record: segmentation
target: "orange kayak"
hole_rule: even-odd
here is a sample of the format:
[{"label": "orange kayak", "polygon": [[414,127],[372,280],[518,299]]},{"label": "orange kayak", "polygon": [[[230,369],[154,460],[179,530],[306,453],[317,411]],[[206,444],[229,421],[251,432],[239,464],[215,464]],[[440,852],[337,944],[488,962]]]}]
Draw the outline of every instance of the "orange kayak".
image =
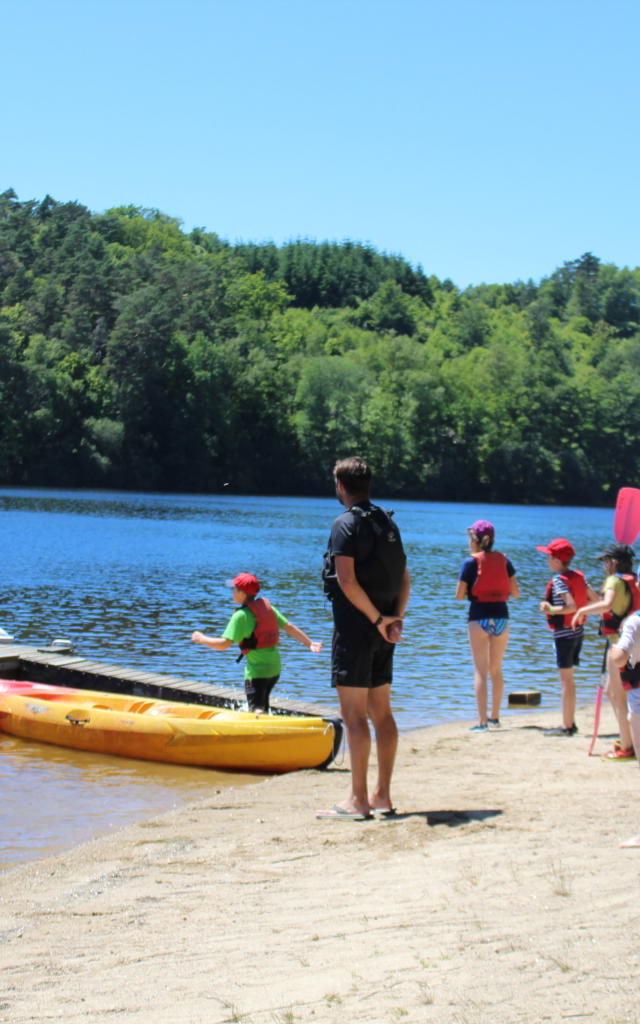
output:
[{"label": "orange kayak", "polygon": [[343,734],[340,720],[234,711],[222,708],[60,687],[23,681],[0,680],[0,730],[18,737],[82,750],[169,763],[258,773],[281,773],[299,769],[326,767],[336,755]]}]

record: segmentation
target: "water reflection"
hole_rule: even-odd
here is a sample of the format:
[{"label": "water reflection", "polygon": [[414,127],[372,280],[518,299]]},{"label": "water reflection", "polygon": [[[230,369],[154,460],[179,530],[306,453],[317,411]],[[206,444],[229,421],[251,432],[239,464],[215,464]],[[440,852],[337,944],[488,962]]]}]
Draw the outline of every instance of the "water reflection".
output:
[{"label": "water reflection", "polygon": [[257,782],[255,775],[232,775],[211,770],[165,765],[86,753],[17,739],[0,733],[0,869],[16,866],[35,857],[45,856],[211,792],[230,786]]}]

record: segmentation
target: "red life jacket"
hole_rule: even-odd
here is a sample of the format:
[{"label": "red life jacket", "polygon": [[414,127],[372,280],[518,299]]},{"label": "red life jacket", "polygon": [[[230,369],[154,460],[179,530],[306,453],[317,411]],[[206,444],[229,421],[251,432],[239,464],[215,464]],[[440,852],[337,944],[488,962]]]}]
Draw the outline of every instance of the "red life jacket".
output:
[{"label": "red life jacket", "polygon": [[240,643],[240,648],[243,654],[250,650],[273,647],[279,643],[279,629],[276,616],[268,600],[264,597],[252,599],[243,606],[252,613],[256,621],[256,625],[252,634]]},{"label": "red life jacket", "polygon": [[[587,585],[584,574],[578,570],[567,569],[557,574],[567,585],[577,609],[588,603]],[[574,610],[564,615],[547,616],[548,626],[553,630],[558,630],[562,628],[571,628],[571,622],[576,610]],[[553,577],[546,586],[545,600],[551,603],[553,584]]]},{"label": "red life jacket", "polygon": [[600,621],[599,631],[600,635],[613,635],[617,634],[623,619],[630,614],[640,609],[640,588],[637,577],[633,573],[629,574],[615,573],[617,577],[623,580],[628,594],[628,606],[623,614],[617,614],[610,610],[602,614]]},{"label": "red life jacket", "polygon": [[471,594],[473,598],[482,602],[505,602],[511,594],[511,583],[507,568],[507,561],[505,556],[499,552],[485,551],[473,554],[477,564],[477,577],[471,588]]}]

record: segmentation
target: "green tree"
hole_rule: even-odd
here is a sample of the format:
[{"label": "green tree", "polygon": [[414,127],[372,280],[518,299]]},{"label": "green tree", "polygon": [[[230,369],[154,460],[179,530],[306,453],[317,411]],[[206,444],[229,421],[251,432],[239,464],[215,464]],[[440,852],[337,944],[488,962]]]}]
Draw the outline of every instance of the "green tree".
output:
[{"label": "green tree", "polygon": [[361,413],[366,391],[366,372],[345,357],[313,357],[304,362],[294,401],[293,424],[299,450],[307,461],[307,480],[317,488],[326,489],[327,475],[337,458],[361,449],[362,439]]}]

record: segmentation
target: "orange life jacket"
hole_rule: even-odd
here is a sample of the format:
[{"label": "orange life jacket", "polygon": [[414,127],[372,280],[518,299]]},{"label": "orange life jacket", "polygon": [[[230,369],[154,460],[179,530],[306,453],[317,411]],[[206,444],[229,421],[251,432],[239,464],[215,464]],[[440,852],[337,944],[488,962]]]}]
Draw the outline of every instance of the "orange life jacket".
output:
[{"label": "orange life jacket", "polygon": [[511,583],[507,568],[507,558],[499,552],[484,551],[472,554],[477,564],[477,577],[471,588],[471,594],[473,598],[482,602],[505,602],[511,594]]},{"label": "orange life jacket", "polygon": [[630,614],[640,609],[640,588],[637,577],[632,573],[615,573],[617,577],[623,580],[628,594],[628,605],[623,614],[619,614],[609,611],[602,614],[599,629],[600,635],[613,635],[617,634],[623,619]]},{"label": "orange life jacket", "polygon": [[267,598],[261,597],[249,600],[243,606],[252,613],[256,621],[256,625],[252,634],[240,643],[240,648],[243,654],[250,650],[273,647],[279,643],[279,631],[277,618]]},{"label": "orange life jacket", "polygon": [[[577,608],[583,607],[588,601],[587,585],[584,574],[578,570],[567,569],[557,575],[566,583]],[[570,628],[575,610],[565,614],[547,616],[548,626],[553,630],[558,630],[562,628]],[[545,596],[546,601],[551,602],[553,587],[553,577],[547,584]]]}]

